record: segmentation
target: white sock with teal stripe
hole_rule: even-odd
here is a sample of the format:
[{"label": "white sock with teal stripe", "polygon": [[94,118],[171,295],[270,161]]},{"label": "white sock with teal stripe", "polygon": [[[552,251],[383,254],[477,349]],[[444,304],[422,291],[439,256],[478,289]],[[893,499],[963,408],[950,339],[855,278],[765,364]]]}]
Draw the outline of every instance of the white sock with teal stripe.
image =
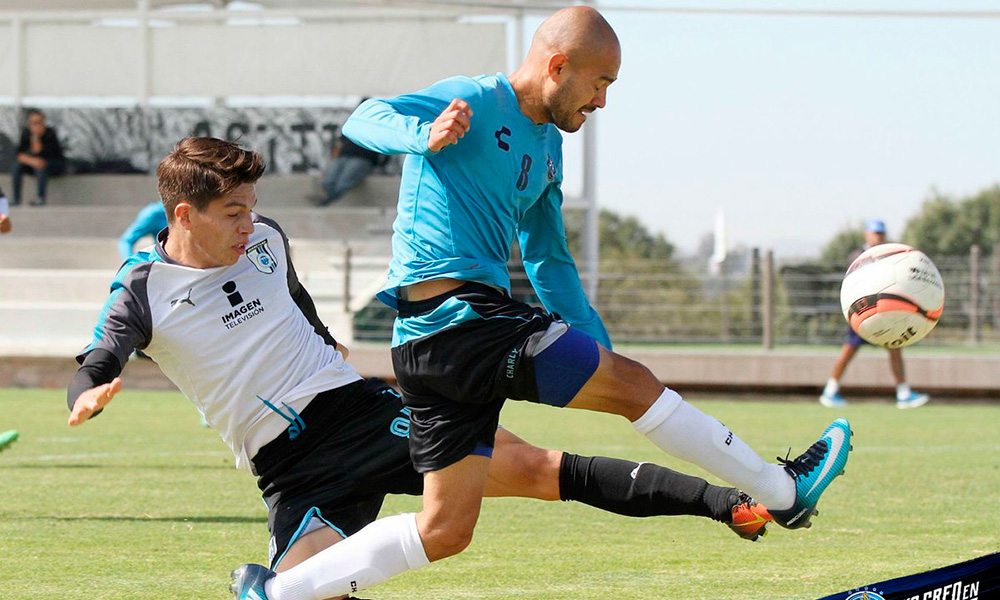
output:
[{"label": "white sock with teal stripe", "polygon": [[642,417],[633,422],[633,427],[657,446],[670,454],[699,466],[746,492],[771,509],[782,510],[790,508],[795,500],[795,483],[781,465],[766,463],[744,442],[718,420],[705,414],[681,399],[677,393],[667,388]]},{"label": "white sock with teal stripe", "polygon": [[424,551],[417,527],[415,514],[409,513],[378,519],[355,534],[286,571],[278,574],[266,583],[267,600],[322,600],[351,593],[383,583],[395,575],[428,565],[429,561]]}]

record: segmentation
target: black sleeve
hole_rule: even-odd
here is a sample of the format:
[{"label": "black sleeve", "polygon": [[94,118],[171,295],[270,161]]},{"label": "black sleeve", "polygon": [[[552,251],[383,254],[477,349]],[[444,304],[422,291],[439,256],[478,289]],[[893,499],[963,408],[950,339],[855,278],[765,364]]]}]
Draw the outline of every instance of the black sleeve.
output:
[{"label": "black sleeve", "polygon": [[22,130],[18,146],[17,147],[16,154],[24,153],[28,153],[30,148],[29,139],[29,132],[26,128]]},{"label": "black sleeve", "polygon": [[[298,280],[295,275],[290,259],[289,261],[289,277],[290,283],[289,290],[293,300],[313,327],[317,334],[329,345],[336,347],[337,343],[335,339],[329,331],[328,327],[322,322],[317,313],[314,302],[307,291]],[[295,277],[295,289],[292,288],[291,281],[292,277]]]},{"label": "black sleeve", "polygon": [[64,159],[62,148],[55,130],[53,128],[49,128],[46,132],[46,137],[49,138],[43,146],[43,153],[46,155],[45,158],[50,159],[56,159],[60,160]]},{"label": "black sleeve", "polygon": [[[122,368],[117,357],[110,351],[99,348],[89,353],[74,376],[67,390],[67,406],[71,412],[76,400],[83,392],[99,385],[105,384],[110,382],[121,373]],[[98,410],[91,418],[102,412]]]},{"label": "black sleeve", "polygon": [[136,257],[131,257],[121,268],[111,286],[111,293],[98,319],[94,340],[75,358],[81,366],[74,376],[67,390],[67,404],[71,410],[76,400],[82,392],[101,384],[108,383],[120,374],[133,350],[147,347],[151,337],[152,328],[145,285],[151,263],[141,261]]},{"label": "black sleeve", "polygon": [[78,363],[82,365],[88,354],[97,349],[106,350],[115,356],[119,364],[119,372],[123,369],[133,351],[145,349],[152,339],[152,319],[148,301],[147,280],[152,263],[141,259],[138,255],[133,255],[123,264],[111,285],[111,293],[100,314],[95,328],[93,341],[75,357]]},{"label": "black sleeve", "polygon": [[287,267],[287,280],[289,292],[293,300],[319,336],[329,345],[336,347],[337,343],[327,327],[318,316],[315,305],[311,297],[299,280],[292,262],[288,238],[274,220],[255,214],[254,220],[266,224],[279,232],[282,238],[285,252]]}]

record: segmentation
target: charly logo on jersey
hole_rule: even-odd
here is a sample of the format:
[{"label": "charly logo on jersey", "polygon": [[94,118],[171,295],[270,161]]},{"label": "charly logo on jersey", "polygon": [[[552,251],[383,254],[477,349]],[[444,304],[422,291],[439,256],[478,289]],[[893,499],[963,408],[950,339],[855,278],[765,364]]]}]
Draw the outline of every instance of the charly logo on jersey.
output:
[{"label": "charly logo on jersey", "polygon": [[254,265],[258,271],[267,274],[273,273],[277,267],[277,263],[275,258],[268,246],[268,240],[265,239],[245,249],[245,254]]},{"label": "charly logo on jersey", "polygon": [[499,148],[506,152],[510,150],[510,146],[508,142],[502,138],[506,137],[510,137],[512,132],[507,126],[503,126],[494,133]]},{"label": "charly logo on jersey", "polygon": [[256,316],[264,311],[262,303],[259,298],[245,302],[234,281],[228,281],[221,286],[221,289],[233,310],[225,314],[221,317],[223,325],[228,329],[232,329]]},{"label": "charly logo on jersey", "polygon": [[556,173],[556,166],[550,155],[546,155],[546,160],[547,168],[546,173],[547,181],[552,183],[555,179]]}]

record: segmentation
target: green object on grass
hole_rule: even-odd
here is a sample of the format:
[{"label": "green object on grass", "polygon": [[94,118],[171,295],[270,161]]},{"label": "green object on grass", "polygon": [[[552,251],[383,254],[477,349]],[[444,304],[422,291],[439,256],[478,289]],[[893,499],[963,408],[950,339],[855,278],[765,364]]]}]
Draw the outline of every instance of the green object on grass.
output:
[{"label": "green object on grass", "polygon": [[19,433],[15,430],[8,430],[0,433],[0,451],[4,450],[16,441],[19,437]]}]

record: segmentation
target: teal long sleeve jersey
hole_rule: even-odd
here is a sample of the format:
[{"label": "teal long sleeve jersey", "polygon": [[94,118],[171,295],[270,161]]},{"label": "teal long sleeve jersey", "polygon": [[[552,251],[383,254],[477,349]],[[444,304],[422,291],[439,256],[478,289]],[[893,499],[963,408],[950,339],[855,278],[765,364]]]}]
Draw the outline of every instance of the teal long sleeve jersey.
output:
[{"label": "teal long sleeve jersey", "polygon": [[[377,297],[388,305],[396,308],[395,288],[431,279],[452,278],[489,284],[510,291],[510,281],[507,264],[514,235],[518,237],[527,274],[544,307],[610,349],[610,339],[601,319],[585,297],[576,265],[567,247],[562,215],[562,137],[553,124],[535,124],[521,112],[513,88],[503,73],[492,76],[452,77],[417,92],[383,100],[371,99],[361,105],[343,126],[343,134],[361,146],[383,154],[408,154],[404,162],[396,220],[393,225],[392,257],[388,282]],[[432,122],[457,97],[466,100],[473,112],[470,129],[458,142],[432,154],[427,145]]]},{"label": "teal long sleeve jersey", "polygon": [[135,243],[140,239],[148,235],[154,238],[161,230],[167,227],[167,218],[162,203],[158,200],[148,204],[140,210],[132,224],[125,230],[119,240],[118,246],[122,261],[133,255]]}]

